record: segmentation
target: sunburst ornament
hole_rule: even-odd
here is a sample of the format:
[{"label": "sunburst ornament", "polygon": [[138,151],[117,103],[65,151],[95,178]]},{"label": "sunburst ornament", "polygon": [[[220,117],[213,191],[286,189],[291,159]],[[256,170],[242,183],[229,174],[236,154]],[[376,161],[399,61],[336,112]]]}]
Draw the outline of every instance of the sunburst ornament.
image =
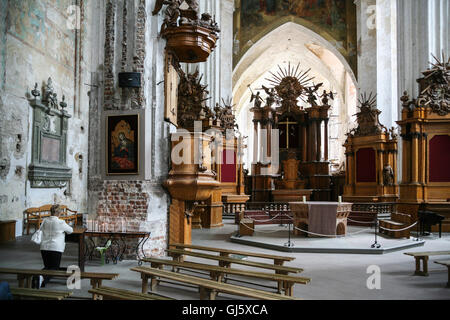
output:
[{"label": "sunburst ornament", "polygon": [[373,95],[372,91],[368,97],[366,93],[361,94],[361,96],[358,100],[358,101],[360,105],[360,109],[367,108],[372,109],[376,109],[377,95]]},{"label": "sunburst ornament", "polygon": [[308,93],[307,90],[309,82],[315,78],[309,75],[311,68],[306,71],[300,71],[300,63],[295,67],[291,66],[290,61],[288,65],[284,70],[278,65],[278,70],[276,74],[270,71],[269,72],[272,76],[272,78],[266,78],[273,86],[281,100],[293,102],[300,98],[301,99],[306,102]]}]

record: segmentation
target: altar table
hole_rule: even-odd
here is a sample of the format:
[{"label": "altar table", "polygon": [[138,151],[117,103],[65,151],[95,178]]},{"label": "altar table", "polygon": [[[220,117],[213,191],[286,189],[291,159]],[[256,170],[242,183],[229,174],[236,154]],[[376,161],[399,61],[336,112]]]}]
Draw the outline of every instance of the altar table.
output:
[{"label": "altar table", "polygon": [[[294,227],[300,229],[311,232],[310,236],[314,237],[327,236],[346,235],[347,231],[347,219],[352,209],[352,203],[340,202],[290,202],[290,209],[294,218]],[[300,235],[305,233],[294,228],[294,234]]]}]

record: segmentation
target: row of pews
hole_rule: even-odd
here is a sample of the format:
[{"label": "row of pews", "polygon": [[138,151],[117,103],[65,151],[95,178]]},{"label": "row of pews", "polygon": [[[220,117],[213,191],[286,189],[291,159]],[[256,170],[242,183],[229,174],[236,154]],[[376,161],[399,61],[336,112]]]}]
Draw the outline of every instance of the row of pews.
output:
[{"label": "row of pews", "polygon": [[[158,294],[157,287],[161,282],[170,282],[185,286],[193,286],[198,288],[199,300],[215,300],[219,294],[223,294],[260,300],[298,300],[293,294],[293,285],[298,284],[307,285],[311,279],[298,276],[304,269],[283,265],[287,262],[292,262],[295,258],[282,256],[201,246],[178,244],[172,244],[167,251],[169,259],[147,258],[142,260],[150,265],[148,266],[132,267],[132,271],[140,274],[141,282],[140,292],[115,288],[103,285],[102,280],[113,280],[119,277],[119,274],[109,273],[93,273],[81,272],[81,279],[90,279],[92,288],[88,291],[94,300],[172,300],[172,298]],[[0,274],[16,274],[20,286],[11,290],[15,298],[48,299],[62,300],[71,297],[73,293],[65,291],[53,291],[31,288],[32,277],[41,275],[59,278],[69,278],[71,274],[61,271],[13,269],[0,269]],[[259,284],[262,282],[275,282],[277,287],[271,287]],[[259,283],[240,280],[240,279],[258,280]],[[194,257],[197,261],[187,261],[188,257]],[[241,283],[253,284],[253,287],[241,285]],[[253,288],[258,285],[266,290]],[[233,279],[229,276],[237,276],[239,279]],[[203,263],[198,262],[199,259],[207,261]],[[239,284],[229,284],[230,280]],[[188,274],[180,271],[186,271],[192,274]],[[267,288],[274,288],[269,292]]]}]

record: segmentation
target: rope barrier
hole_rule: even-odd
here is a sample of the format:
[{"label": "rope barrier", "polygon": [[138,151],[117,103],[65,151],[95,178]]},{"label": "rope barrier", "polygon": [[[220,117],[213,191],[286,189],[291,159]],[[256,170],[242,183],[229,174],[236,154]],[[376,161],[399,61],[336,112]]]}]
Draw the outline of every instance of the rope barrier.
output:
[{"label": "rope barrier", "polygon": [[351,233],[347,233],[348,236],[352,236],[358,234],[369,231],[371,231],[371,229],[369,228],[355,232]]},{"label": "rope barrier", "polygon": [[258,231],[242,222],[239,224],[241,224],[245,226],[249,229],[255,232],[261,233],[270,234],[282,231],[284,230],[269,231],[271,232],[267,231],[263,231],[259,230]]},{"label": "rope barrier", "polygon": [[345,237],[345,235],[326,235],[315,233],[300,229],[301,228],[294,227],[294,229],[295,229],[302,232],[313,235],[325,237],[334,238]]},{"label": "rope barrier", "polygon": [[401,229],[390,229],[380,226],[378,227],[384,230],[390,231],[393,232],[398,232],[407,230],[415,226],[419,222],[415,222],[415,223],[405,228]]},{"label": "rope barrier", "polygon": [[[293,227],[294,229],[308,234],[322,237],[335,238],[343,238],[348,236],[352,236],[358,234],[368,231],[372,230],[369,228],[352,233],[348,233],[345,235],[327,235],[315,233],[298,228],[294,226]],[[393,232],[399,232],[404,231],[410,229],[419,223],[415,221],[415,223],[405,228],[401,229],[395,229],[397,230],[387,228],[380,226],[378,227],[382,229]],[[260,231],[262,230],[257,231],[249,226],[242,222],[239,223],[245,226],[249,229],[255,232],[270,234],[282,231],[282,230],[273,231],[267,232],[269,231]],[[294,219],[287,215],[283,214],[279,214],[273,218],[269,220],[255,220],[253,221],[260,222],[267,222],[272,221],[278,217],[283,215],[284,216],[288,219],[293,220],[295,220]],[[367,222],[357,221],[350,219],[346,219],[352,222],[364,224],[371,224],[374,222]]]},{"label": "rope barrier", "polygon": [[256,222],[260,222],[262,223],[269,222],[274,220],[278,217],[282,215],[280,214],[276,215],[274,218],[267,220],[257,220],[252,218],[250,218]]},{"label": "rope barrier", "polygon": [[358,221],[347,218],[348,221],[361,224],[373,224],[373,221],[368,221],[362,222],[364,221]]}]

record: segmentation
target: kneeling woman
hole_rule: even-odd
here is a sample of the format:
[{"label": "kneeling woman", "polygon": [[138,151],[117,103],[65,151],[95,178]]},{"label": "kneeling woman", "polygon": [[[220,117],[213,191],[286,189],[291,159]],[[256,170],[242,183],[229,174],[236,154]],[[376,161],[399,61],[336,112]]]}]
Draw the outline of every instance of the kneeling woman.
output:
[{"label": "kneeling woman", "polygon": [[[50,210],[51,216],[43,220],[41,227],[42,233],[42,239],[40,248],[45,270],[59,270],[62,254],[65,249],[65,233],[70,234],[73,232],[73,228],[64,221],[58,218],[62,210],[61,206],[57,205],[53,205]],[[43,287],[49,282],[50,278],[48,277],[44,277]]]}]

